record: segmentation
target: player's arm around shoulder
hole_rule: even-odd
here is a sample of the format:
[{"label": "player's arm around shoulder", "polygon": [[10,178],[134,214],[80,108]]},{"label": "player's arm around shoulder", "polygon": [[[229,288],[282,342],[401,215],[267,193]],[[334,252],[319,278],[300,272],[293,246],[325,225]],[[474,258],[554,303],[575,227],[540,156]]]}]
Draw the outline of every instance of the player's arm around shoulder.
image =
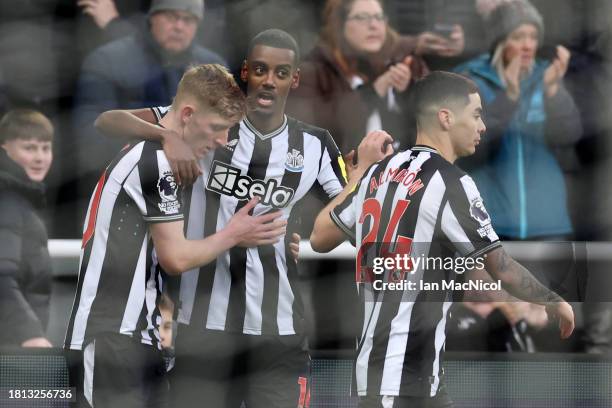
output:
[{"label": "player's arm around shoulder", "polygon": [[202,172],[198,164],[197,159],[191,148],[181,138],[176,131],[156,125],[158,121],[167,111],[161,112],[162,107],[129,110],[112,110],[104,112],[98,116],[94,124],[97,130],[106,135],[123,139],[127,142],[132,139],[142,139],[161,143],[172,170],[179,185],[191,185]]},{"label": "player's arm around shoulder", "polygon": [[151,223],[149,227],[159,262],[166,272],[172,275],[177,275],[189,270],[209,263],[218,257],[223,252],[241,243],[250,242],[260,245],[277,242],[284,233],[284,229],[270,228],[282,214],[280,211],[254,216],[248,214],[257,204],[259,199],[255,198],[250,201],[230,219],[226,227],[212,235],[200,240],[189,240],[185,238],[183,231],[183,221],[159,223]]},{"label": "player's arm around shoulder", "polygon": [[393,153],[393,149],[391,145],[392,137],[387,133],[383,131],[372,131],[363,139],[358,148],[359,161],[354,169],[350,172],[350,176],[348,182],[340,194],[339,194],[320,211],[316,218],[313,230],[310,237],[311,246],[315,252],[329,252],[345,240],[344,232],[332,221],[330,214],[333,209],[344,202],[355,188],[368,168],[374,163]]},{"label": "player's arm around shoulder", "polygon": [[96,129],[105,135],[122,138],[139,138],[154,141],[162,141],[160,133],[161,128],[155,125],[157,121],[155,116],[152,110],[147,108],[142,109],[128,110],[111,110],[101,113],[95,120],[94,125]]}]

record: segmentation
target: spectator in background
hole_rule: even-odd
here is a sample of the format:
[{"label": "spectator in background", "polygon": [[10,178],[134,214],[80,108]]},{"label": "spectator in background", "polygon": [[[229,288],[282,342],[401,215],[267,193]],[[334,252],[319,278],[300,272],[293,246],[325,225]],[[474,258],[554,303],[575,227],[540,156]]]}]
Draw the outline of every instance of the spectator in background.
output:
[{"label": "spectator in background", "polygon": [[0,107],[8,109],[16,107],[33,107],[54,118],[59,99],[72,92],[72,86],[61,66],[63,59],[71,60],[66,53],[74,39],[67,41],[55,19],[55,9],[57,5],[55,1],[18,1],[0,0],[0,90],[2,94],[0,98],[5,105]]},{"label": "spectator in background", "polygon": [[173,348],[173,322],[174,304],[166,292],[161,295],[158,307],[160,311],[162,322],[159,328],[160,337],[161,343],[162,348],[167,350]]},{"label": "spectator in background", "polygon": [[52,142],[54,130],[48,118],[35,110],[10,110],[0,121],[0,222],[0,315],[0,319],[3,323],[3,329],[0,333],[0,346],[47,347],[52,346],[45,334],[48,321],[51,273],[50,266],[51,262],[47,246],[47,231],[39,212],[44,203],[44,187],[42,183],[50,168],[52,160]]},{"label": "spectator in background", "polygon": [[175,329],[173,320],[174,308],[174,304],[166,290],[162,294],[158,303],[158,307],[161,315],[161,323],[159,326],[159,334],[161,343],[163,359],[164,359],[167,371],[170,371],[174,366],[175,361],[174,340]]},{"label": "spectator in background", "polygon": [[533,352],[538,351],[538,346],[532,337],[532,333],[542,330],[549,321],[544,307],[515,299],[511,301],[501,302],[465,302],[453,305],[448,329],[446,350],[453,351],[511,352]]},{"label": "spectator in background", "polygon": [[318,43],[301,65],[300,86],[291,95],[288,101],[288,112],[299,119],[330,130],[342,153],[346,154],[357,146],[365,134],[370,130],[384,129],[408,146],[415,133],[414,124],[410,114],[408,91],[412,82],[425,74],[427,69],[422,60],[412,54],[416,45],[415,40],[399,36],[388,24],[381,2],[377,0],[328,0],[324,9],[324,26]]},{"label": "spectator in background", "polygon": [[82,56],[105,43],[131,35],[146,27],[146,14],[150,7],[151,0],[123,0],[119,2],[114,0],[76,0],[76,6],[81,17],[76,19],[77,23],[77,33],[79,52]]},{"label": "spectator in background", "polygon": [[94,51],[85,59],[77,86],[74,119],[75,136],[78,140],[82,186],[84,190],[81,195],[85,197],[90,193],[100,170],[120,149],[118,142],[96,135],[93,125],[95,118],[104,111],[117,108],[168,105],[172,103],[172,96],[176,93],[178,81],[190,64],[209,63],[225,63],[219,55],[194,43],[194,36],[204,14],[203,0],[154,0],[149,11],[149,30],[108,43]]},{"label": "spectator in background", "polygon": [[385,3],[391,19],[391,23],[401,34],[415,38],[417,45],[415,53],[423,57],[431,70],[447,70],[470,57],[482,52],[481,37],[480,32],[482,24],[474,8],[474,0],[386,0]]},{"label": "spectator in background", "polygon": [[475,155],[460,163],[475,179],[487,204],[495,228],[499,235],[507,239],[568,239],[573,232],[568,212],[565,179],[554,153],[573,148],[582,133],[581,121],[575,104],[562,84],[570,57],[569,51],[560,45],[552,50],[549,62],[535,57],[542,40],[544,28],[541,15],[528,1],[516,0],[502,3],[490,15],[487,28],[492,54],[484,54],[456,68],[457,72],[472,78],[480,87],[488,128]]}]

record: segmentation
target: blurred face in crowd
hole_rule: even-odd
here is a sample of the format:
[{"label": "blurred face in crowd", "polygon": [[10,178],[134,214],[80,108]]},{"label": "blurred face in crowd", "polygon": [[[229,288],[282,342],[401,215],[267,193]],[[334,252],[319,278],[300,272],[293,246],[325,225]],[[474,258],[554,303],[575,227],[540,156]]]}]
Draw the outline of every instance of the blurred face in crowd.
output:
[{"label": "blurred face in crowd", "polygon": [[157,12],[150,17],[151,33],[156,42],[165,50],[172,53],[178,53],[183,51],[191,45],[197,30],[198,24],[198,18],[194,15],[188,12],[171,10]]},{"label": "blurred face in crowd", "polygon": [[481,136],[486,129],[485,125],[482,119],[482,108],[480,96],[476,93],[469,94],[469,104],[453,109],[452,109],[454,120],[449,130],[455,154],[458,157],[463,157],[471,155],[475,153],[476,147],[479,144]]},{"label": "blurred face in crowd", "polygon": [[46,176],[50,168],[52,161],[52,142],[35,139],[18,139],[7,140],[2,146],[9,157],[23,168],[30,179],[37,182],[42,182]]},{"label": "blurred face in crowd", "polygon": [[538,45],[538,31],[537,27],[531,24],[522,24],[509,34],[506,40],[503,55],[504,64],[507,65],[514,58],[518,56],[521,62],[521,69],[526,70],[530,68],[534,62]]},{"label": "blurred face in crowd", "polygon": [[297,88],[299,81],[299,70],[296,65],[296,55],[292,49],[278,48],[259,44],[254,46],[248,58],[243,64],[241,72],[241,79],[247,83],[247,96],[249,103],[249,112],[270,115],[282,115],[284,111],[286,100],[291,89]]},{"label": "blurred face in crowd", "polygon": [[172,347],[172,309],[164,307],[165,308],[160,308],[161,318],[162,316],[162,322],[159,327],[159,331],[161,342],[162,348],[168,348]]},{"label": "blurred face in crowd", "polygon": [[387,24],[386,19],[381,4],[376,0],[355,0],[352,4],[344,25],[344,39],[352,49],[358,53],[370,54],[380,51],[385,41]]}]

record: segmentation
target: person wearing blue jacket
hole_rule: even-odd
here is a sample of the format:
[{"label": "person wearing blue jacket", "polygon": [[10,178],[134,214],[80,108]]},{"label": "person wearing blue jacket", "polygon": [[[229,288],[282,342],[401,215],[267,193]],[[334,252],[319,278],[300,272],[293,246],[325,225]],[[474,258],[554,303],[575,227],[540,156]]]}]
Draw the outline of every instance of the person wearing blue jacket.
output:
[{"label": "person wearing blue jacket", "polygon": [[576,105],[562,83],[570,58],[570,52],[562,46],[554,47],[549,61],[537,58],[536,54],[542,42],[544,28],[541,15],[527,0],[518,0],[501,4],[494,10],[487,21],[487,32],[492,52],[475,58],[457,67],[455,71],[472,78],[479,86],[488,128],[477,150],[477,156],[461,164],[475,179],[486,202],[495,228],[499,235],[507,239],[569,239],[573,230],[567,207],[567,195],[564,176],[557,157],[572,149],[582,134],[582,126]]}]

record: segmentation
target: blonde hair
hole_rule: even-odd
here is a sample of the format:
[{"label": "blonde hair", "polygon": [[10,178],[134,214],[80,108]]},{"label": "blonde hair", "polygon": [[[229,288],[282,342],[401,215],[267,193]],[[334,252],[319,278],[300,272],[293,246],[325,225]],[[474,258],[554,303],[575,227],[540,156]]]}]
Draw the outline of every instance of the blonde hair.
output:
[{"label": "blonde hair", "polygon": [[51,122],[45,115],[38,111],[30,109],[15,109],[7,112],[0,120],[0,144],[11,140],[20,139],[26,140],[53,141],[54,128]]},{"label": "blonde hair", "polygon": [[229,71],[224,67],[218,64],[203,64],[189,68],[184,74],[178,85],[177,93],[173,104],[182,103],[186,98],[191,97],[207,108],[227,119],[238,121],[246,114],[246,99],[242,91]]},{"label": "blonde hair", "polygon": [[505,40],[497,44],[491,58],[491,64],[495,69],[501,82],[505,87],[506,83],[504,73],[504,68],[503,53],[505,46]]}]

